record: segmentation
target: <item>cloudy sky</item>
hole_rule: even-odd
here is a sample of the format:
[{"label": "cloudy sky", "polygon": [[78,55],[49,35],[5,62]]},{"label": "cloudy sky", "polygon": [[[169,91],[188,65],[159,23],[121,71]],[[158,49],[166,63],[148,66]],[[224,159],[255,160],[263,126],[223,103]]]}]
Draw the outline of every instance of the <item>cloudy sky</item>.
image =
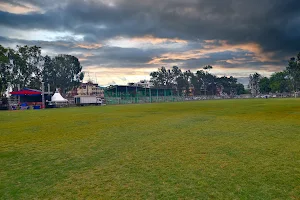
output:
[{"label": "cloudy sky", "polygon": [[259,72],[266,76],[285,67],[288,59],[300,50],[300,0],[294,0],[50,0],[0,0],[0,45],[14,48],[17,44],[42,46],[43,54],[53,55],[62,54],[70,54],[78,57],[89,77],[102,85],[113,84],[122,84],[143,79],[149,79],[149,73],[162,66],[171,67],[175,65],[185,69],[196,71],[209,64],[215,68],[211,72],[220,76],[233,75],[240,78],[241,83],[250,73]]}]

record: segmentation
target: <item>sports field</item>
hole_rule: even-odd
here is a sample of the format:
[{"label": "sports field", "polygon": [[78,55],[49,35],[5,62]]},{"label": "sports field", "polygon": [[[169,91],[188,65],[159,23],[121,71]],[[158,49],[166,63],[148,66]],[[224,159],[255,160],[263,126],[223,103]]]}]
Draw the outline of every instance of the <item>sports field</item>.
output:
[{"label": "sports field", "polygon": [[300,99],[257,99],[255,100],[226,100],[136,105],[68,108],[64,109],[0,112],[0,199],[174,199],[300,199]]}]

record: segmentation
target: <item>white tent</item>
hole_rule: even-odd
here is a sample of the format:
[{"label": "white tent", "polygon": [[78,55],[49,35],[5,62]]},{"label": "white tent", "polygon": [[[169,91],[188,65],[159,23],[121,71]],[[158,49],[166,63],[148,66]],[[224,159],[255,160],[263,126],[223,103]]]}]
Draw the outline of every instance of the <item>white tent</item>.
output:
[{"label": "white tent", "polygon": [[51,101],[54,102],[60,103],[61,102],[68,102],[68,100],[63,98],[59,92],[57,90],[53,96],[52,95]]}]

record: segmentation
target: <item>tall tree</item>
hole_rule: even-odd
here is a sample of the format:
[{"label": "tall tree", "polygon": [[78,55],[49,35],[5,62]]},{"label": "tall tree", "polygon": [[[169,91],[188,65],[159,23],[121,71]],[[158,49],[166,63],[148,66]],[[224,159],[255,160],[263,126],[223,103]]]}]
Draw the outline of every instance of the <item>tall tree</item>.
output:
[{"label": "tall tree", "polygon": [[217,85],[219,89],[223,94],[232,95],[236,93],[235,88],[236,90],[236,87],[237,79],[232,77],[233,76],[229,77],[223,76],[224,77],[220,77],[216,79]]},{"label": "tall tree", "polygon": [[207,72],[205,72],[202,70],[198,70],[196,73],[197,81],[193,81],[196,82],[194,83],[201,87],[199,89],[201,94],[202,91],[204,91],[205,96],[207,93],[207,87],[209,83],[208,84]]},{"label": "tall tree", "polygon": [[207,94],[211,95],[215,95],[217,90],[217,87],[216,82],[217,78],[216,76],[209,73],[206,73],[207,87],[207,92],[208,92]]},{"label": "tall tree", "polygon": [[50,84],[52,89],[57,87],[60,88],[63,93],[74,88],[78,86],[83,79],[84,75],[82,71],[82,67],[79,61],[76,57],[69,55],[59,55],[52,59],[47,58],[47,61],[45,58],[45,63],[44,67],[43,78],[46,82]]},{"label": "tall tree", "polygon": [[151,78],[150,79],[151,82],[153,83],[154,87],[158,87],[163,84],[163,79],[161,75],[158,71],[153,71],[155,72],[151,72],[150,75]]},{"label": "tall tree", "polygon": [[[171,88],[175,86],[175,81],[174,83],[175,78],[174,71],[171,70],[169,69],[164,68],[166,67],[162,67],[158,69],[158,71],[150,73],[151,78],[151,82],[153,82],[154,86],[158,87],[162,87]],[[180,70],[179,69],[179,68],[175,67],[175,70]],[[176,71],[176,73],[181,73],[178,71],[178,72]],[[174,68],[172,69],[174,70]]]},{"label": "tall tree", "polygon": [[203,85],[203,81],[200,74],[202,73],[198,71],[196,74],[193,74],[190,81],[191,81],[191,85],[193,86],[194,90],[194,94],[197,95],[201,95],[201,89]]},{"label": "tall tree", "polygon": [[240,83],[237,83],[236,86],[236,93],[237,95],[246,94],[246,91],[244,85]]},{"label": "tall tree", "polygon": [[55,64],[54,63],[54,59],[53,59],[47,55],[44,58],[44,68],[42,72],[43,81],[45,82],[45,86],[50,85],[50,89],[51,91],[55,91],[56,87],[57,87],[56,82],[57,79],[56,74],[56,69],[54,68]]},{"label": "tall tree", "polygon": [[41,48],[36,46],[29,46],[25,45],[27,46],[17,46],[17,50],[15,51],[11,51],[11,57],[13,65],[13,69],[12,73],[13,77],[12,84],[16,87],[19,83],[21,87],[23,87],[33,86],[37,89],[39,89],[42,77],[42,73],[43,67],[42,62],[43,58],[41,54]]},{"label": "tall tree", "polygon": [[298,92],[300,85],[300,51],[299,54],[298,53],[297,58],[291,58],[286,69],[286,70],[291,81],[292,87],[293,85],[293,90],[295,93]]},{"label": "tall tree", "polygon": [[172,68],[172,72],[175,79],[183,74],[182,73],[182,72],[180,68],[176,66],[173,66]]},{"label": "tall tree", "polygon": [[276,93],[291,92],[293,90],[292,87],[290,80],[288,78],[288,72],[286,71],[282,71],[284,72],[277,72],[272,74],[270,78],[270,86],[271,92]]},{"label": "tall tree", "polygon": [[183,95],[184,88],[186,87],[186,84],[188,84],[184,78],[183,74],[181,70],[181,69],[176,66],[173,66],[172,71],[174,78],[174,84],[180,96]]},{"label": "tall tree", "polygon": [[260,92],[264,94],[268,94],[271,90],[270,85],[270,79],[266,77],[264,77],[260,79],[259,84]]},{"label": "tall tree", "polygon": [[11,80],[11,66],[9,58],[9,49],[7,49],[0,45],[0,97],[1,97],[3,93],[7,90],[8,84]]},{"label": "tall tree", "polygon": [[185,89],[185,94],[186,96],[190,95],[190,91],[191,93],[190,89],[191,85],[191,81],[194,75],[190,70],[186,70],[188,71],[184,72],[182,76],[183,76],[183,82]]},{"label": "tall tree", "polygon": [[[206,71],[205,72],[204,75],[202,79],[205,93],[205,95],[210,93],[212,95],[215,94],[216,90],[217,90],[216,83],[216,76],[213,75],[208,72],[212,69],[214,68],[210,65],[208,65],[202,68]],[[208,91],[209,93],[207,93]]]},{"label": "tall tree", "polygon": [[223,95],[224,94],[231,96],[243,94],[245,92],[244,90],[244,86],[242,84],[238,83],[237,84],[237,79],[231,76],[229,77],[224,76],[216,79],[217,85],[217,86]]},{"label": "tall tree", "polygon": [[259,86],[259,82],[262,76],[258,73],[257,72],[253,74],[250,74],[249,79],[249,84],[248,86],[251,91],[251,94],[254,96],[258,95],[260,92]]},{"label": "tall tree", "polygon": [[205,70],[209,70],[208,71],[214,68],[210,65],[208,65],[202,68]]}]

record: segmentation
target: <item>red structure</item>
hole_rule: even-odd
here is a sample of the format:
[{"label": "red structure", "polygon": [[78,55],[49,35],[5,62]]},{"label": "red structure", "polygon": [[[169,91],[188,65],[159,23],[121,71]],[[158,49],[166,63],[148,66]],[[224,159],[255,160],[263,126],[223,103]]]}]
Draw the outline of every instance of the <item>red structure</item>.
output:
[{"label": "red structure", "polygon": [[24,88],[24,89],[17,91],[10,92],[11,95],[22,96],[28,95],[31,96],[37,95],[41,95],[42,93],[41,91],[32,89]]},{"label": "red structure", "polygon": [[[19,106],[24,105],[29,106],[33,106],[37,107],[38,105],[41,109],[42,108],[44,107],[42,101],[42,91],[33,89],[25,88],[18,91],[13,91],[9,93],[14,96],[19,96]],[[49,98],[51,98],[50,96]],[[47,100],[47,97],[46,98]]]}]

